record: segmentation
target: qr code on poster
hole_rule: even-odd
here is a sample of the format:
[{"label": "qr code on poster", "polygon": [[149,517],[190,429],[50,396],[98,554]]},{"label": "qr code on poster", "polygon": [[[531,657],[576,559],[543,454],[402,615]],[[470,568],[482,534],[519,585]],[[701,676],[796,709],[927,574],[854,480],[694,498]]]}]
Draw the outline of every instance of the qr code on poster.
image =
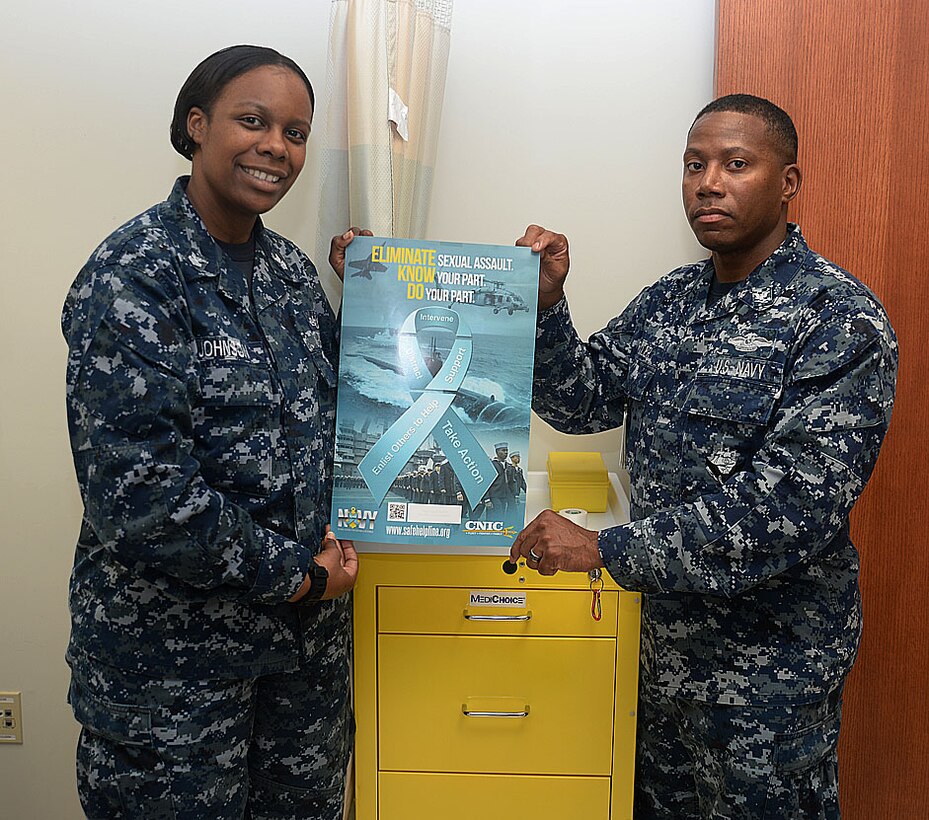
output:
[{"label": "qr code on poster", "polygon": [[387,516],[387,520],[393,522],[405,522],[407,519],[407,504],[396,502],[394,503],[388,503]]}]

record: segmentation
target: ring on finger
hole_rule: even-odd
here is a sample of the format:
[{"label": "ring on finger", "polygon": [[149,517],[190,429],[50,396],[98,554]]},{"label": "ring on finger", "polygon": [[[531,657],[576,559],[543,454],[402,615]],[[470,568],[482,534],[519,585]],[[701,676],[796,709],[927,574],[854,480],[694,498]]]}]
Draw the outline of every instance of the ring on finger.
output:
[{"label": "ring on finger", "polygon": [[542,556],[537,554],[531,547],[528,555],[528,559],[538,563],[542,560]]}]

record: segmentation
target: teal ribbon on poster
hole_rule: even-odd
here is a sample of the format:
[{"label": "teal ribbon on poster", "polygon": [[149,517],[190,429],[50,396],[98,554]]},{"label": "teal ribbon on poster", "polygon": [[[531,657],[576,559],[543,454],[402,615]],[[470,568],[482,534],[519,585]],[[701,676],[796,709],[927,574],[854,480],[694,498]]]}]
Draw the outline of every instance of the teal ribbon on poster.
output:
[{"label": "teal ribbon on poster", "polygon": [[[401,368],[407,380],[413,404],[380,438],[361,461],[358,468],[377,504],[381,503],[401,471],[430,434],[447,457],[473,509],[497,475],[493,464],[451,404],[463,382],[472,358],[472,335],[468,326],[454,310],[438,307],[424,307],[413,311],[405,320],[399,333],[399,349]],[[430,371],[421,350],[420,333],[439,328],[454,334],[454,341],[445,362],[434,377]]]}]

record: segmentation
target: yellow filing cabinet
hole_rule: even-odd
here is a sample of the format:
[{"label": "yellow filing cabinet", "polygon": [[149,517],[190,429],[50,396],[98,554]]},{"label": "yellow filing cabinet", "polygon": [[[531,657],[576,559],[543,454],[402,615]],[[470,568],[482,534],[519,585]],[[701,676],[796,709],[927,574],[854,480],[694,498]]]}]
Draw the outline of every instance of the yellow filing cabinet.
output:
[{"label": "yellow filing cabinet", "polygon": [[364,553],[355,594],[355,699],[357,730],[355,753],[355,815],[357,820],[511,820],[579,817],[592,820],[627,820],[631,819],[639,640],[639,595],[621,590],[605,577],[600,621],[591,616],[592,595],[586,575],[560,573],[548,579],[521,565],[514,576],[502,573],[503,555],[391,554]]}]

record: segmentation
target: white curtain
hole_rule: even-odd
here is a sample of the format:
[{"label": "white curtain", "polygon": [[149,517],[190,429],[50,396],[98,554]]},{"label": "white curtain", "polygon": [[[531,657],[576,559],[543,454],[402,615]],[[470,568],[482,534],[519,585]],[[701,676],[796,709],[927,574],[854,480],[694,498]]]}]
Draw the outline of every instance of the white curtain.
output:
[{"label": "white curtain", "polygon": [[443,101],[450,39],[452,0],[333,0],[330,21],[328,88],[318,236],[320,260],[327,257],[330,237],[352,225],[371,229],[377,235],[424,239],[432,188],[436,150]]}]

